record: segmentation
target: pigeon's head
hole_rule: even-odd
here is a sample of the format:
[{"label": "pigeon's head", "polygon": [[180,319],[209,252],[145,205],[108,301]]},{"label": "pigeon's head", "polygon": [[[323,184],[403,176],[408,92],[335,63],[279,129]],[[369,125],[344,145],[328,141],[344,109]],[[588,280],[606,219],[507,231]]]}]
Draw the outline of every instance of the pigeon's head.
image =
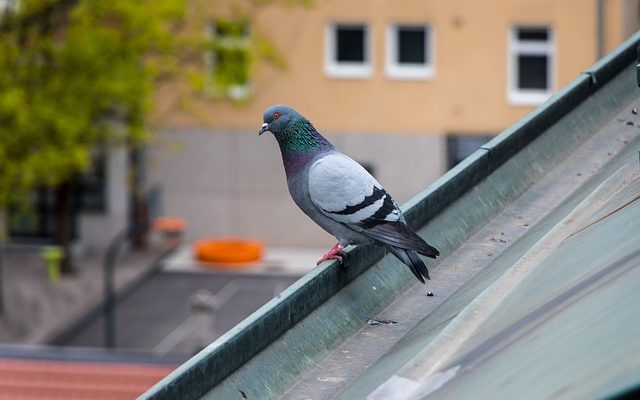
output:
[{"label": "pigeon's head", "polygon": [[258,133],[260,135],[268,131],[272,133],[277,141],[284,158],[295,155],[334,150],[333,145],[318,133],[310,121],[289,106],[283,105],[275,105],[266,109],[263,115],[263,122]]},{"label": "pigeon's head", "polygon": [[267,131],[271,132],[277,138],[282,134],[290,122],[295,120],[304,119],[301,115],[292,108],[285,105],[275,105],[267,108],[263,115],[263,122],[258,134],[260,135]]}]

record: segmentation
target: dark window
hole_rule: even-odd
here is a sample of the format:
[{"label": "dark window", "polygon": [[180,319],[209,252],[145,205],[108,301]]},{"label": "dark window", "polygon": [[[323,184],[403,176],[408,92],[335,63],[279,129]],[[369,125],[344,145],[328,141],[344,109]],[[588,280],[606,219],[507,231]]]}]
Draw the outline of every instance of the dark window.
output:
[{"label": "dark window", "polygon": [[544,90],[548,89],[548,56],[520,55],[518,58],[518,89],[539,89]]},{"label": "dark window", "polygon": [[422,27],[397,27],[398,53],[398,63],[424,64],[428,62],[426,51],[426,29]]},{"label": "dark window", "polygon": [[362,63],[366,61],[366,51],[365,47],[366,43],[366,31],[364,26],[342,26],[338,25],[335,30],[336,60],[338,62],[353,62]]},{"label": "dark window", "polygon": [[481,147],[483,145],[494,137],[490,135],[477,135],[455,134],[451,134],[447,136],[447,163],[449,170]]},{"label": "dark window", "polygon": [[518,40],[525,41],[547,41],[549,37],[548,29],[544,28],[519,28],[517,38],[518,36]]},{"label": "dark window", "polygon": [[81,175],[78,183],[76,196],[79,208],[86,211],[104,211],[106,204],[105,198],[106,196],[106,157],[104,152],[100,151],[94,155],[92,165],[90,169]]}]

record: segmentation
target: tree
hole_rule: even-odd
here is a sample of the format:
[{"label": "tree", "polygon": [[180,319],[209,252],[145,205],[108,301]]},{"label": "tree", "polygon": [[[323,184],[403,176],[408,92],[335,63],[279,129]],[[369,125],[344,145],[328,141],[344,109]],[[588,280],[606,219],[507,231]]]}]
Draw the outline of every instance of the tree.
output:
[{"label": "tree", "polygon": [[[57,185],[88,166],[91,151],[96,144],[105,141],[140,141],[144,136],[144,119],[149,106],[149,96],[154,75],[152,63],[141,55],[152,53],[167,54],[173,41],[173,34],[166,26],[182,17],[182,0],[133,1],[115,0],[107,2],[86,0],[23,0],[16,12],[7,14],[2,20],[0,41],[0,194],[5,204],[12,191],[31,187],[37,183]],[[125,130],[112,129],[114,121],[121,121],[127,126]]]},{"label": "tree", "polygon": [[[0,14],[0,211],[39,184],[55,188],[58,207],[57,240],[67,248],[70,239],[66,213],[70,208],[71,183],[76,175],[89,167],[92,153],[97,147],[112,143],[140,144],[147,137],[145,122],[150,107],[154,82],[179,71],[179,64],[202,58],[202,51],[213,44],[204,42],[201,31],[191,37],[184,32],[187,4],[193,5],[193,0],[18,0],[17,5]],[[252,47],[252,54],[282,63],[271,45],[258,36],[258,45]],[[256,7],[273,4],[278,1],[252,0],[249,4]],[[224,75],[234,73],[232,68],[216,78],[225,83]],[[285,3],[298,2],[294,0],[281,0]],[[65,271],[69,271],[70,265],[65,262]],[[238,79],[233,76],[229,81],[233,83]]]},{"label": "tree", "polygon": [[[175,42],[175,29],[184,16],[184,3],[180,0],[133,1],[125,0],[96,1],[88,0],[21,0],[16,8],[5,13],[0,24],[0,204],[7,204],[36,185],[47,185],[55,188],[57,208],[57,240],[63,245],[69,245],[70,233],[67,215],[70,209],[70,183],[75,175],[89,166],[92,151],[101,143],[118,142],[139,143],[145,136],[144,126],[153,81],[160,72],[155,66],[164,57],[168,57]],[[68,262],[63,264],[68,273],[70,266]],[[124,129],[114,129],[116,125],[122,125]]]}]

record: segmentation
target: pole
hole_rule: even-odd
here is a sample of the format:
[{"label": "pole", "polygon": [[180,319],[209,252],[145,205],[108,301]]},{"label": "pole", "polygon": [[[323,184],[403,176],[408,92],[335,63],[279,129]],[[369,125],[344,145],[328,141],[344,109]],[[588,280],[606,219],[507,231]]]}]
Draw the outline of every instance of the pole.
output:
[{"label": "pole", "polygon": [[110,243],[105,255],[104,264],[104,306],[103,310],[104,318],[104,344],[105,348],[115,348],[116,344],[116,325],[115,304],[116,300],[115,279],[115,270],[116,262],[119,251],[129,238],[132,229],[127,227],[116,235]]}]

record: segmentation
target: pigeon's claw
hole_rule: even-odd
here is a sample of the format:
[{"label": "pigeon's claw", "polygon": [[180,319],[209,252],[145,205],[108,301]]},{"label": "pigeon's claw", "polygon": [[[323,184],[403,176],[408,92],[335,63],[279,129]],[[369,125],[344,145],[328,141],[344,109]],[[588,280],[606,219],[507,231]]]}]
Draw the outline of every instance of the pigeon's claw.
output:
[{"label": "pigeon's claw", "polygon": [[330,260],[338,260],[340,264],[342,264],[346,255],[339,243],[337,244],[331,248],[331,250],[320,259],[318,260],[316,265],[318,265],[325,261]]}]

